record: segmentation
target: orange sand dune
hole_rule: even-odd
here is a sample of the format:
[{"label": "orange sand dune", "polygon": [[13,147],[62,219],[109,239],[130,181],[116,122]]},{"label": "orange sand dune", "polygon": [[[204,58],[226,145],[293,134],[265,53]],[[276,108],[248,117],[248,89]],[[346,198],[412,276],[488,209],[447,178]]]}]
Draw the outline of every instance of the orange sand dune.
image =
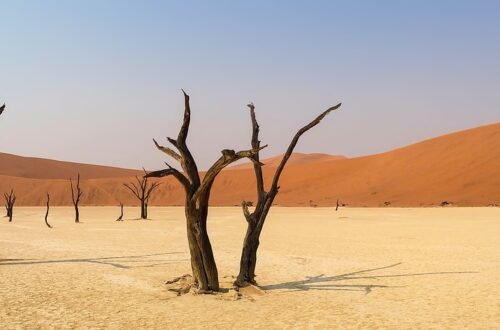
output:
[{"label": "orange sand dune", "polygon": [[[432,206],[447,201],[455,205],[481,206],[500,203],[500,123],[450,134],[384,153],[349,159],[333,156],[321,156],[313,161],[305,155],[297,155],[285,170],[280,183],[281,188],[275,203],[285,206],[334,206],[337,199],[351,206]],[[0,172],[8,175],[0,176],[0,192],[14,188],[18,196],[18,205],[43,205],[46,191],[50,191],[53,205],[70,205],[69,185],[67,180],[39,179],[44,177],[44,167],[38,166],[31,178],[14,177],[17,173]],[[243,199],[255,200],[255,182],[251,166],[244,164],[224,170],[214,184],[211,201],[213,205],[239,205]],[[133,178],[124,176],[127,170],[105,168],[110,170],[109,179],[97,176],[100,171],[91,172],[96,176],[81,183],[85,192],[82,205],[114,205],[119,201],[132,205],[138,205],[134,199],[121,184]],[[166,178],[151,201],[150,205],[183,205],[183,191],[172,178]],[[277,158],[272,158],[264,168],[267,185],[278,162]],[[88,177],[80,170],[84,179]],[[136,171],[129,171],[130,175],[134,175]]]},{"label": "orange sand dune", "polygon": [[[312,153],[308,154],[300,153],[293,153],[287,162],[287,166],[302,165],[315,162],[317,163],[331,160],[346,159],[345,156],[332,155],[320,153]],[[281,161],[284,154],[265,159],[266,160],[261,161],[268,167],[277,167]],[[246,163],[230,167],[230,169],[249,169],[253,168],[253,164],[247,161]]]},{"label": "orange sand dune", "polygon": [[30,157],[25,157],[4,153],[0,153],[0,175],[4,175],[18,177],[42,179],[67,179],[71,177],[75,178],[79,172],[83,178],[100,178],[115,177],[132,176],[141,172],[139,171],[113,167],[77,163]]}]

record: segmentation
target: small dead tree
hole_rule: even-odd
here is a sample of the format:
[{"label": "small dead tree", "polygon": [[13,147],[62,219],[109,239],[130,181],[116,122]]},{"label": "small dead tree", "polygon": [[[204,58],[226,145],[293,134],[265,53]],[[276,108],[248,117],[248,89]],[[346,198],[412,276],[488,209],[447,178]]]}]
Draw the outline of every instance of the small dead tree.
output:
[{"label": "small dead tree", "polygon": [[167,164],[167,169],[148,173],[146,177],[158,177],[173,176],[183,187],[185,191],[185,213],[187,225],[187,233],[190,252],[194,286],[198,288],[198,292],[210,292],[219,290],[218,272],[207,230],[207,220],[210,194],[213,183],[219,173],[228,165],[242,158],[248,158],[253,160],[253,156],[261,149],[240,151],[236,152],[234,150],[224,149],[220,157],[207,171],[202,179],[199,174],[197,165],[186,143],[190,122],[191,113],[189,96],[183,90],[184,98],[184,113],[183,122],[177,138],[166,138],[178,151],[160,145],[153,139],[154,143],[158,149],[177,161],[183,169],[183,173]]},{"label": "small dead tree", "polygon": [[71,178],[70,179],[70,183],[72,200],[75,210],[75,223],[79,223],[80,214],[79,211],[79,205],[80,199],[83,194],[83,193],[80,188],[80,174],[78,173],[76,188],[76,190],[73,186],[73,182]]},{"label": "small dead tree", "polygon": [[123,209],[123,204],[121,201],[119,204],[121,212],[119,217],[115,220],[118,221],[123,221],[123,214],[124,216]]},{"label": "small dead tree", "polygon": [[[139,198],[141,209],[141,219],[147,219],[148,213],[148,202],[150,197],[152,193],[160,184],[160,182],[156,182],[150,183],[148,182],[148,178],[146,175],[141,178],[135,177],[137,184],[133,182],[131,183],[124,183],[123,185],[131,191],[138,200]],[[144,169],[144,173],[147,174],[147,173]]]},{"label": "small dead tree", "polygon": [[45,220],[45,225],[46,223],[47,227],[52,228],[52,226],[48,223],[48,219],[50,204],[49,206],[50,202],[50,196],[48,192],[47,195],[46,209]]},{"label": "small dead tree", "polygon": [[[242,207],[245,218],[247,222],[247,229],[243,244],[242,254],[240,261],[240,270],[234,285],[240,286],[244,286],[248,284],[256,284],[255,277],[255,270],[257,259],[257,252],[260,242],[260,235],[267,216],[279,189],[279,180],[285,166],[301,136],[306,132],[318,124],[327,115],[341,106],[340,103],[335,106],[328,109],[322,113],[311,122],[302,128],[296,133],[275,172],[271,186],[268,191],[265,191],[262,167],[259,158],[259,151],[253,157],[253,163],[256,180],[257,190],[257,200],[254,211],[250,213],[248,201],[242,201]],[[256,119],[254,104],[249,104],[252,124],[252,138],[251,140],[252,148],[258,150],[260,146],[259,135],[260,128]]]},{"label": "small dead tree", "polygon": [[16,196],[12,188],[10,192],[11,193],[4,193],[5,203],[6,210],[7,212],[6,217],[10,218],[9,219],[9,222],[12,222],[13,214],[13,210],[16,199]]},{"label": "small dead tree", "polygon": [[335,211],[338,211],[339,207],[339,201],[337,198]]}]

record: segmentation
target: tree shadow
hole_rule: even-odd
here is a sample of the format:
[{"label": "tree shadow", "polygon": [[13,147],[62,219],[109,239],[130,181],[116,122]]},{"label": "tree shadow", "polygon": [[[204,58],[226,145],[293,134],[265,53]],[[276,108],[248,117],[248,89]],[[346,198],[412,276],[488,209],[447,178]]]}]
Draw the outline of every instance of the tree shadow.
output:
[{"label": "tree shadow", "polygon": [[[167,253],[162,253],[141,255],[123,256],[110,257],[88,258],[63,259],[57,260],[47,260],[25,259],[0,259],[0,266],[30,265],[45,264],[72,263],[88,263],[108,265],[118,268],[125,269],[146,267],[150,267],[187,261],[189,259],[176,259],[172,260],[168,259],[158,258],[151,260],[147,258],[177,254],[184,254],[184,252],[169,252]],[[130,263],[145,263],[145,265],[127,265]]]},{"label": "tree shadow", "polygon": [[287,282],[275,284],[260,286],[261,289],[266,290],[283,290],[291,292],[298,291],[321,290],[359,291],[363,291],[367,294],[371,293],[373,289],[386,288],[399,288],[403,286],[395,286],[375,284],[339,284],[334,282],[354,280],[377,280],[383,278],[408,277],[421,276],[443,275],[460,274],[474,274],[479,272],[471,271],[445,272],[406,273],[400,274],[385,274],[377,275],[367,274],[377,271],[396,267],[402,264],[402,262],[382,267],[364,270],[331,276],[326,276],[323,274],[315,276],[308,276],[303,280]]}]

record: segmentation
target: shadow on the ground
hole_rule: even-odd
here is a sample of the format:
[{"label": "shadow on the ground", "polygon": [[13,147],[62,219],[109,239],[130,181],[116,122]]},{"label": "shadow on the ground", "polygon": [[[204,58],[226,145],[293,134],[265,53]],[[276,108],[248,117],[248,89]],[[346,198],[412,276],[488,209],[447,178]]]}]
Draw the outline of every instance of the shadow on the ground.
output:
[{"label": "shadow on the ground", "polygon": [[[91,263],[107,265],[119,268],[125,269],[147,267],[153,267],[161,265],[169,264],[188,261],[188,259],[174,259],[174,260],[162,258],[149,259],[149,257],[157,257],[176,254],[184,254],[184,252],[171,252],[167,253],[162,253],[142,255],[122,256],[110,257],[88,258],[63,259],[57,260],[47,260],[25,259],[0,259],[0,266],[26,265],[47,264],[70,263]],[[127,265],[131,263],[145,263],[142,265]]]},{"label": "shadow on the ground", "polygon": [[401,262],[392,265],[337,275],[331,276],[326,276],[323,274],[315,276],[308,276],[303,280],[287,282],[269,285],[260,286],[261,289],[266,290],[304,291],[313,290],[330,290],[353,291],[363,291],[367,294],[371,293],[373,289],[384,288],[397,288],[402,286],[395,286],[376,284],[341,284],[335,282],[354,280],[376,280],[384,278],[406,277],[423,276],[462,274],[473,274],[479,272],[471,271],[447,272],[406,273],[400,274],[385,274],[377,275],[368,273],[396,267],[402,264]]}]

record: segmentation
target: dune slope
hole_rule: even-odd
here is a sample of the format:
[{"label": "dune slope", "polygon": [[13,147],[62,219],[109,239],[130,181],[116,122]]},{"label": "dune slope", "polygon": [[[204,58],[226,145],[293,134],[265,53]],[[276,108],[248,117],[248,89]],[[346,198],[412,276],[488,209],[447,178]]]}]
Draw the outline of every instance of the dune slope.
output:
[{"label": "dune slope", "polygon": [[[301,154],[294,156],[282,175],[280,192],[276,200],[277,205],[290,206],[333,206],[337,200],[350,206],[427,206],[438,205],[445,201],[459,206],[482,206],[500,203],[500,122],[435,138],[381,154],[352,158],[314,154],[310,156]],[[57,166],[49,166],[46,173],[43,161],[34,159],[27,162],[24,169],[0,164],[0,191],[15,189],[18,196],[18,205],[43,205],[46,191],[50,191],[54,205],[70,205],[69,185],[66,178],[69,174],[80,171],[85,179],[82,183],[85,194],[82,201],[82,205],[115,205],[119,200],[131,206],[137,204],[132,195],[124,189],[122,183],[132,180],[137,171],[68,163],[63,163],[65,169],[57,171]],[[211,204],[224,206],[239,205],[242,200],[255,200],[255,182],[251,166],[244,164],[223,170],[213,186]],[[151,205],[183,205],[183,189],[171,178],[164,178],[161,186],[151,200]],[[275,157],[265,162],[264,171],[267,185],[269,184],[280,157]]]}]

